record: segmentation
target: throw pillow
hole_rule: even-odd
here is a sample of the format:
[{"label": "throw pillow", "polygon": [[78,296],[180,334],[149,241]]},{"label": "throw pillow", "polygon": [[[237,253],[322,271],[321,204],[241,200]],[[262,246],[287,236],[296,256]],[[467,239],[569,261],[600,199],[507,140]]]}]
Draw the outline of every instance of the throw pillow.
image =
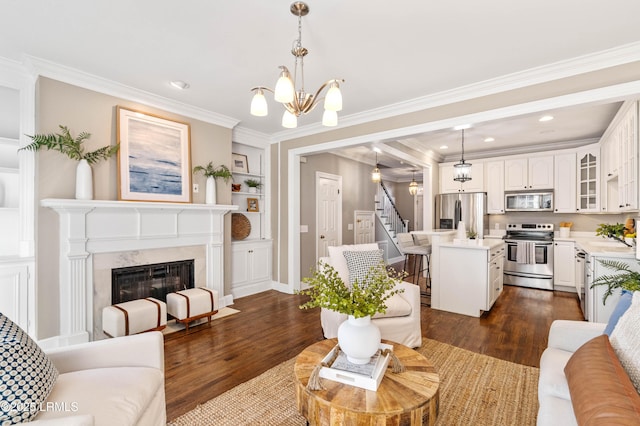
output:
[{"label": "throw pillow", "polygon": [[363,251],[344,251],[343,254],[346,260],[349,273],[349,285],[351,285],[357,281],[360,285],[363,283],[365,278],[369,273],[372,267],[380,264],[383,260],[382,254],[384,250],[378,249],[377,250]]},{"label": "throw pillow", "polygon": [[348,285],[349,283],[349,273],[347,263],[345,258],[343,255],[344,251],[362,251],[375,250],[379,249],[377,243],[370,243],[366,244],[347,245],[335,246],[330,246],[327,248],[330,259],[330,264],[338,273],[343,282]]},{"label": "throw pillow", "polygon": [[0,312],[0,424],[5,425],[22,423],[32,420],[38,413],[40,405],[44,403],[52,389],[58,376],[58,372],[52,362],[36,343],[18,326]]},{"label": "throw pillow", "polygon": [[611,335],[611,343],[619,360],[626,371],[638,392],[640,392],[640,292],[634,292],[631,305],[619,320]]},{"label": "throw pillow", "polygon": [[603,334],[610,336],[614,329],[620,318],[627,310],[631,304],[633,293],[626,290],[623,290],[620,298],[610,317],[606,327]]},{"label": "throw pillow", "polygon": [[637,424],[640,417],[640,398],[629,378],[617,358],[607,336],[603,334],[589,341],[582,346],[571,356],[564,369],[571,397],[571,402],[578,425],[626,425]]}]

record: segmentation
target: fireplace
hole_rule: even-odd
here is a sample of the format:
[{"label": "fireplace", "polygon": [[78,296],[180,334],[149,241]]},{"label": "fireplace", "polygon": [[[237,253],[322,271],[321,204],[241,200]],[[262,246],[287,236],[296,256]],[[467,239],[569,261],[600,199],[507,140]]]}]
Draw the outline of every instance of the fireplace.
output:
[{"label": "fireplace", "polygon": [[133,266],[111,269],[111,282],[112,304],[115,304],[148,297],[152,297],[166,302],[166,294],[194,287],[194,259],[188,260]]}]

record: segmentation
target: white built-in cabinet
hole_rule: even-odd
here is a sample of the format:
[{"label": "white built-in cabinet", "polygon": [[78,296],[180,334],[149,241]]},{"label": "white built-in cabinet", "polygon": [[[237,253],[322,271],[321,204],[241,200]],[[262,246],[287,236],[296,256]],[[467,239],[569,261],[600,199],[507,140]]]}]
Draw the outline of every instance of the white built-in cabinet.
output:
[{"label": "white built-in cabinet", "polygon": [[443,193],[468,192],[484,192],[484,164],[481,162],[473,162],[471,169],[471,180],[464,182],[453,181],[454,171],[453,163],[443,164],[439,164],[440,192]]},{"label": "white built-in cabinet", "polygon": [[575,262],[575,243],[572,241],[555,241],[553,255],[554,259],[554,286],[562,286],[574,288],[575,286],[575,276],[576,270],[574,266]]},{"label": "white built-in cabinet", "polygon": [[[268,225],[268,190],[269,186],[267,169],[268,161],[268,148],[234,142],[232,148],[234,158],[232,166],[233,183],[240,186],[239,191],[232,191],[232,203],[238,206],[238,210],[231,214],[244,216],[239,222],[249,222],[251,230],[247,237],[232,239],[231,265],[231,292],[234,297],[242,297],[271,289],[272,253],[272,245]],[[249,179],[259,181],[262,185],[254,191],[244,182]],[[246,170],[238,170],[235,164],[236,159],[247,165]],[[232,229],[232,235],[236,234]]]},{"label": "white built-in cabinet", "polygon": [[638,210],[638,172],[638,102],[626,102],[621,108],[602,138],[601,146],[603,170],[602,183],[602,210],[613,213]]},{"label": "white built-in cabinet", "polygon": [[0,245],[0,257],[5,256],[16,256],[19,252],[19,191],[19,163],[18,158],[19,140],[0,137]]},{"label": "white built-in cabinet", "polygon": [[598,145],[592,145],[577,151],[577,211],[583,213],[600,212],[600,149]]},{"label": "white built-in cabinet", "polygon": [[510,159],[505,160],[505,191],[545,189],[552,189],[554,184],[553,176],[554,168],[554,159],[553,155],[535,157]]},{"label": "white built-in cabinet", "polygon": [[497,161],[489,161],[485,163],[485,187],[487,194],[487,212],[490,214],[504,214],[504,205],[505,201],[504,196],[504,160],[499,160]]},{"label": "white built-in cabinet", "polygon": [[572,152],[567,153],[555,155],[554,162],[554,213],[576,213],[576,154]]}]

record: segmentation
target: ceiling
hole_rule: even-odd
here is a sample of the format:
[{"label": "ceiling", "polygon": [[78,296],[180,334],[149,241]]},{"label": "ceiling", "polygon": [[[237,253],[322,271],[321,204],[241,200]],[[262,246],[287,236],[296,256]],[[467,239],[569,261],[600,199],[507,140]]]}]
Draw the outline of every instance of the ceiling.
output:
[{"label": "ceiling", "polygon": [[[639,42],[640,36],[637,26],[640,4],[637,0],[579,0],[520,2],[500,0],[441,2],[414,0],[394,3],[380,0],[308,0],[311,13],[302,19],[302,45],[310,50],[305,60],[306,91],[313,92],[327,79],[343,78],[344,109],[338,114],[342,119],[480,82]],[[274,87],[280,64],[293,68],[292,43],[297,36],[297,18],[288,11],[292,0],[246,0],[224,1],[117,0],[105,1],[67,0],[0,0],[4,24],[0,28],[0,56],[18,61],[29,55],[240,121],[238,126],[268,135],[279,133],[282,108],[267,94],[270,111],[269,117],[250,116],[251,87],[262,85]],[[476,124],[465,133],[465,149],[470,155],[512,147],[598,138],[619,107],[618,103],[554,111],[555,121],[540,124],[536,115]],[[430,150],[447,159],[459,154],[460,134],[450,129],[410,136],[398,142],[411,149]],[[298,120],[301,127],[318,123],[322,114],[321,108]],[[170,80],[185,80],[191,87],[181,91],[170,86]],[[481,142],[487,136],[495,137],[495,142]],[[438,148],[448,144],[446,152]]]}]

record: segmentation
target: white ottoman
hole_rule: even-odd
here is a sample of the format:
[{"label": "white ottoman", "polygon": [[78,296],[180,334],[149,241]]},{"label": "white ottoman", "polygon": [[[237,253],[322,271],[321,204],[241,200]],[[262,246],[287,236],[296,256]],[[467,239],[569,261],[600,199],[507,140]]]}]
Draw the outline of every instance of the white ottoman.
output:
[{"label": "white ottoman", "polygon": [[198,287],[167,294],[167,311],[169,315],[175,318],[177,322],[185,323],[187,333],[188,331],[190,322],[207,317],[210,324],[211,317],[218,312],[218,292],[204,287]]},{"label": "white ottoman", "polygon": [[104,308],[102,314],[102,320],[103,332],[110,337],[116,337],[156,330],[161,330],[166,327],[167,317],[166,303],[154,298],[149,297],[144,299],[139,299],[110,306]]}]

